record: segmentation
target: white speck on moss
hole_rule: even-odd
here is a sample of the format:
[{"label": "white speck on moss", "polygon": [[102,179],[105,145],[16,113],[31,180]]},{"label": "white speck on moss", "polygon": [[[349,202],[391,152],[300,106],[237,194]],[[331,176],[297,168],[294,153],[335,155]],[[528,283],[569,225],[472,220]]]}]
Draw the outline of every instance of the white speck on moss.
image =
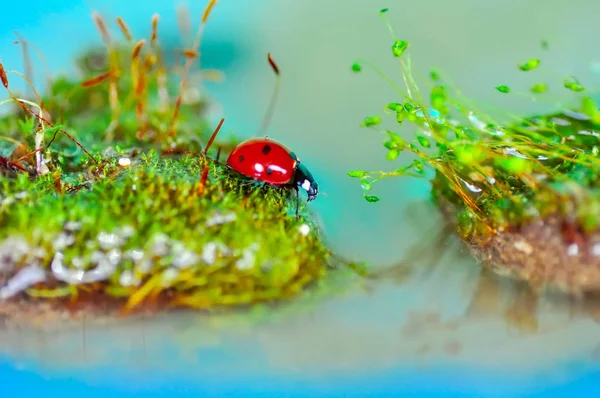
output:
[{"label": "white speck on moss", "polygon": [[137,262],[141,261],[144,257],[144,252],[140,250],[131,250],[127,252],[127,257],[131,259],[132,261],[137,263]]},{"label": "white speck on moss", "polygon": [[91,270],[87,271],[68,268],[64,264],[64,254],[61,252],[57,252],[52,260],[51,267],[52,272],[55,278],[64,282],[71,284],[91,283],[104,281],[110,278],[116,270],[116,264],[112,263],[110,256],[106,256],[103,252],[96,252],[92,253],[92,257],[97,263],[97,267]]},{"label": "white speck on moss", "polygon": [[255,242],[242,251],[242,257],[236,261],[235,266],[240,270],[247,270],[253,268],[255,264],[255,259],[256,253],[260,247],[258,243]]},{"label": "white speck on moss", "polygon": [[165,234],[159,233],[154,236],[152,247],[152,251],[154,255],[161,256],[165,256],[168,254],[170,242],[170,238]]},{"label": "white speck on moss", "polygon": [[532,253],[533,249],[531,245],[527,242],[523,240],[519,240],[514,243],[514,248],[528,255]]},{"label": "white speck on moss", "polygon": [[579,246],[575,243],[568,245],[567,252],[568,256],[577,256],[577,255],[579,252]]},{"label": "white speck on moss", "polygon": [[108,233],[103,231],[98,234],[97,239],[100,245],[104,250],[108,250],[114,248],[122,246],[122,241],[118,235],[114,233]]},{"label": "white speck on moss", "polygon": [[204,245],[201,257],[204,263],[208,265],[213,265],[216,260],[218,245],[214,242],[209,242]]},{"label": "white speck on moss", "polygon": [[303,236],[305,237],[309,235],[310,231],[310,227],[309,225],[304,223],[305,224],[300,225],[299,228],[299,233]]},{"label": "white speck on moss", "polygon": [[7,284],[0,289],[0,299],[7,299],[32,286],[38,283],[46,281],[46,274],[45,272],[38,263],[33,263],[23,268],[7,282]]},{"label": "white speck on moss", "polygon": [[26,191],[22,191],[15,194],[15,198],[19,199],[23,199],[27,197],[28,197],[29,193]]},{"label": "white speck on moss", "polygon": [[123,158],[119,158],[118,163],[121,167],[127,167],[131,165],[131,160],[129,158],[121,157]]},{"label": "white speck on moss", "polygon": [[225,214],[217,213],[207,220],[205,224],[206,227],[211,227],[216,225],[220,225],[235,221],[237,218],[236,214],[232,212]]},{"label": "white speck on moss", "polygon": [[168,268],[163,272],[162,277],[162,282],[164,286],[169,286],[179,275],[179,271],[173,268]]},{"label": "white speck on moss", "polygon": [[30,247],[27,241],[21,237],[9,237],[4,239],[0,245],[0,271],[9,271],[30,252]]},{"label": "white speck on moss", "polygon": [[80,230],[82,225],[81,224],[80,222],[73,221],[69,221],[64,225],[64,229],[67,231],[71,231],[72,232]]},{"label": "white speck on moss", "polygon": [[53,249],[59,251],[74,244],[75,242],[75,236],[65,232],[61,232],[56,238],[53,242]]},{"label": "white speck on moss", "polygon": [[132,226],[128,225],[125,225],[118,230],[118,235],[125,239],[128,239],[134,235],[136,231],[135,230]]},{"label": "white speck on moss", "polygon": [[172,247],[171,254],[174,258],[172,264],[175,268],[182,269],[187,268],[195,264],[199,261],[197,254],[190,250],[188,250],[182,242],[175,242]]},{"label": "white speck on moss", "polygon": [[84,269],[85,267],[85,263],[82,258],[77,256],[72,258],[71,262],[74,267],[78,269]]},{"label": "white speck on moss", "polygon": [[119,279],[119,281],[120,285],[124,287],[135,286],[139,285],[140,281],[131,270],[125,270],[120,274]]},{"label": "white speck on moss", "polygon": [[599,243],[595,243],[592,247],[592,255],[600,257],[600,241]]}]

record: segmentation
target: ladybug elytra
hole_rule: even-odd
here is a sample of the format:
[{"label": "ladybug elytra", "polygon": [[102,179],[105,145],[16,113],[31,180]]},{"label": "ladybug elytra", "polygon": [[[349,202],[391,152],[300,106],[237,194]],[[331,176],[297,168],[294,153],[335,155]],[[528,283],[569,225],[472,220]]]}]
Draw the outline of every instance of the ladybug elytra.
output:
[{"label": "ladybug elytra", "polygon": [[278,142],[265,138],[253,138],[243,142],[234,148],[227,160],[227,165],[239,173],[251,178],[273,185],[298,189],[302,187],[307,193],[308,197],[307,201],[314,200],[318,194],[318,184],[308,169],[293,152]]}]

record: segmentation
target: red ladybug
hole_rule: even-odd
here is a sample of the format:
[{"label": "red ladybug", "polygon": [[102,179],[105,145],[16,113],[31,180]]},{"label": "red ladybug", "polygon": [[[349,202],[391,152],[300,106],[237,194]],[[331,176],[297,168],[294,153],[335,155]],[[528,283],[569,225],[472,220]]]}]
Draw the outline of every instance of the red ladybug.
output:
[{"label": "red ladybug", "polygon": [[[271,185],[295,190],[297,199],[296,208],[296,215],[298,218],[299,202],[299,189],[301,188],[306,191],[308,196],[307,201],[314,200],[318,194],[318,185],[310,171],[300,160],[294,152],[277,142],[266,138],[251,138],[241,143],[234,148],[227,159],[227,165],[237,172],[245,176]],[[269,110],[266,116],[262,131],[266,129],[273,109],[279,84],[277,84]],[[204,151],[205,155],[215,138],[224,120],[222,119],[210,139]],[[268,53],[268,61],[279,79],[279,69]]]},{"label": "red ladybug", "polygon": [[314,200],[318,194],[318,184],[308,169],[293,152],[281,144],[266,138],[252,138],[241,143],[231,152],[227,160],[227,165],[239,173],[251,178],[273,185],[293,188],[297,190],[301,188],[307,192],[309,201]]}]

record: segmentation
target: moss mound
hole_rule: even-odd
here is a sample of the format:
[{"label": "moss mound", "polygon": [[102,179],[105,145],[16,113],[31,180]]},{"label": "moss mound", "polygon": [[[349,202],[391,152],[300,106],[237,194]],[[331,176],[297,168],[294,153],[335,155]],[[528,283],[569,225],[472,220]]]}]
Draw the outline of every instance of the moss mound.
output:
[{"label": "moss mound", "polygon": [[[37,307],[102,309],[107,312],[160,309],[170,307],[215,308],[250,304],[292,297],[310,283],[324,276],[333,259],[303,204],[299,220],[295,216],[295,203],[290,192],[247,179],[200,152],[213,128],[205,119],[210,103],[194,82],[197,77],[218,76],[218,72],[194,68],[198,47],[184,51],[185,66],[167,64],[157,37],[158,16],[153,19],[151,40],[134,42],[123,20],[117,20],[126,40],[122,43],[113,40],[101,16],[93,15],[107,49],[103,53],[94,48],[78,59],[79,75],[53,78],[43,96],[32,87],[29,95],[16,94],[11,88],[13,77],[29,79],[0,65],[0,76],[11,97],[2,104],[13,107],[0,120],[0,310],[9,316]],[[215,142],[225,154],[238,142],[232,138]],[[204,26],[215,1],[209,4],[201,21]]]},{"label": "moss mound", "polygon": [[[376,202],[380,199],[371,193],[373,184],[382,179],[395,176],[407,176],[430,179],[436,201],[456,226],[463,239],[480,262],[500,273],[514,275],[527,280],[537,287],[553,285],[575,293],[600,290],[600,113],[591,93],[575,77],[567,77],[563,83],[565,92],[577,96],[579,105],[565,107],[564,111],[526,118],[511,116],[503,123],[493,119],[475,104],[467,100],[438,72],[431,71],[428,97],[423,95],[411,66],[407,43],[394,37],[391,54],[400,61],[405,89],[400,89],[389,77],[401,100],[386,104],[385,112],[391,115],[390,121],[377,115],[366,117],[361,126],[383,132],[388,160],[395,161],[404,150],[412,155],[414,161],[390,171],[350,171],[349,176],[360,179],[367,201]],[[416,135],[411,139],[383,126],[388,122],[417,126]],[[531,59],[517,66],[522,72],[533,73],[543,63],[538,59]],[[546,84],[536,83],[531,86],[529,93],[520,93],[535,98],[546,94]],[[512,89],[502,85],[495,88],[502,95],[509,95]],[[356,73],[362,69],[360,61],[351,67]],[[381,10],[383,18],[388,10]]]}]

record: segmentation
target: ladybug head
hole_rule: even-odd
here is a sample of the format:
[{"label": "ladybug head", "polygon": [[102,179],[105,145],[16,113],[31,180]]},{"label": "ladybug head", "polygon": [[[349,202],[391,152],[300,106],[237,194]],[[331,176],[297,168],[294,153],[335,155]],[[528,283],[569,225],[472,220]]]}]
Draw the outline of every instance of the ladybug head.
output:
[{"label": "ladybug head", "polygon": [[313,200],[317,197],[318,193],[318,185],[314,178],[308,169],[302,163],[298,163],[295,174],[294,179],[295,184],[296,184],[307,192],[308,196],[307,202]]}]

